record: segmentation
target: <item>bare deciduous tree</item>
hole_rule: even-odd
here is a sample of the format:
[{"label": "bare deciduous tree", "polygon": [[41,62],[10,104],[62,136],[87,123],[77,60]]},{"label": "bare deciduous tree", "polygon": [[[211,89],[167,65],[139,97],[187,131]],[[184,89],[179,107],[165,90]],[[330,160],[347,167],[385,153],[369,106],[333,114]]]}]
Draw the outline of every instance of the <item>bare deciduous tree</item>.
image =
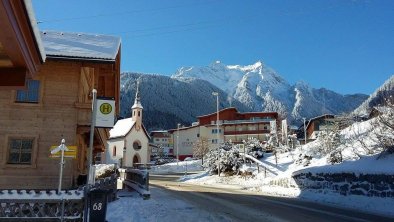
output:
[{"label": "bare deciduous tree", "polygon": [[390,101],[388,101],[386,105],[382,107],[379,111],[379,115],[376,117],[377,119],[376,123],[380,125],[374,127],[374,131],[373,131],[377,140],[378,144],[383,150],[383,152],[377,157],[379,158],[383,157],[387,155],[392,154],[394,153],[394,104]]},{"label": "bare deciduous tree", "polygon": [[197,158],[201,158],[202,160],[202,165],[204,162],[204,156],[208,153],[209,149],[209,144],[207,139],[205,138],[200,138],[200,139],[196,141],[193,145],[193,156]]}]

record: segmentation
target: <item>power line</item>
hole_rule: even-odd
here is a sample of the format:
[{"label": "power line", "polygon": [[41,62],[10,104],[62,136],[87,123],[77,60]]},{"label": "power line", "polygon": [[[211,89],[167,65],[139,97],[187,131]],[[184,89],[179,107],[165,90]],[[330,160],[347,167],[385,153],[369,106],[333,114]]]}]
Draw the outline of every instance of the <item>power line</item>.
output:
[{"label": "power line", "polygon": [[[152,28],[134,30],[123,32],[121,32],[109,33],[115,35],[133,33],[131,34],[122,36],[125,38],[128,38],[151,36],[167,34],[182,32],[200,30],[216,27],[227,23],[241,22],[245,22],[249,20],[258,16],[259,15],[252,15],[246,17],[232,18],[228,17],[215,20],[210,20],[204,21],[185,24],[168,26],[163,26]],[[153,32],[148,32],[150,31],[161,30],[165,29],[163,30],[165,31]],[[171,28],[175,28],[174,30],[164,30],[166,29],[173,29]],[[177,29],[177,28],[181,28],[182,29]]]},{"label": "power line", "polygon": [[77,17],[60,18],[56,19],[46,19],[36,20],[37,24],[46,23],[52,23],[65,22],[75,20],[79,20],[92,19],[102,17],[108,17],[125,15],[130,14],[147,12],[156,11],[169,10],[179,8],[202,5],[206,5],[208,3],[215,3],[218,1],[205,1],[202,3],[189,4],[166,7],[152,9],[148,9],[134,10],[121,12],[113,13],[102,14],[102,13],[94,15],[83,16]]}]

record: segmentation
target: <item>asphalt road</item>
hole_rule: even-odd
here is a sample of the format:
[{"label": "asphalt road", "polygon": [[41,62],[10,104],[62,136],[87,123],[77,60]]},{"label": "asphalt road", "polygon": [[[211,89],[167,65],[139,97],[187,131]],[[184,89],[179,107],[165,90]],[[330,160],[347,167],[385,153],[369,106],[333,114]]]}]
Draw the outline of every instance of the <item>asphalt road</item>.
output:
[{"label": "asphalt road", "polygon": [[218,215],[222,215],[225,221],[295,221],[306,222],[311,221],[315,222],[326,221],[344,222],[351,221],[371,221],[382,222],[389,221],[393,222],[394,218],[390,218],[347,209],[341,208],[290,198],[282,198],[266,196],[230,188],[226,189],[181,183],[176,181],[181,175],[171,174],[173,175],[150,175],[150,185],[159,189],[165,192],[169,192],[174,196],[199,208]]}]

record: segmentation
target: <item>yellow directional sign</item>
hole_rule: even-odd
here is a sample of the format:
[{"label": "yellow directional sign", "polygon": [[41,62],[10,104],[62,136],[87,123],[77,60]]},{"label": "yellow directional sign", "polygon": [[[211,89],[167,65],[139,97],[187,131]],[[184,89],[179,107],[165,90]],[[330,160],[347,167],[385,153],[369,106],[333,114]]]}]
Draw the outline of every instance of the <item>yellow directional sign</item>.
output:
[{"label": "yellow directional sign", "polygon": [[[69,150],[64,152],[64,157],[73,158],[75,159],[77,155],[77,146],[67,146],[68,149]],[[60,158],[61,156],[61,151],[58,152],[54,154],[51,154],[51,152],[50,152],[50,156],[48,157],[53,158]],[[58,146],[55,145],[50,147],[50,151],[57,148]]]}]

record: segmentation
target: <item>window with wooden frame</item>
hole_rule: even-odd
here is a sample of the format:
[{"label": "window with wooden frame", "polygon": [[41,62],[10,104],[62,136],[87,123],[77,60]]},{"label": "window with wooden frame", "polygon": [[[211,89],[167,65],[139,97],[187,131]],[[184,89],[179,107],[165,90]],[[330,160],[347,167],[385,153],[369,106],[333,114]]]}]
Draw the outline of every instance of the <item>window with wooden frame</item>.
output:
[{"label": "window with wooden frame", "polygon": [[37,103],[39,102],[40,82],[39,80],[27,80],[26,85],[27,83],[27,89],[25,90],[17,90],[16,95],[15,102],[22,103]]},{"label": "window with wooden frame", "polygon": [[116,156],[116,145],[115,147],[114,145],[113,150],[112,156]]},{"label": "window with wooden frame", "polygon": [[17,164],[28,165],[32,164],[33,149],[34,143],[34,138],[9,138],[8,143],[8,151],[7,164]]}]

